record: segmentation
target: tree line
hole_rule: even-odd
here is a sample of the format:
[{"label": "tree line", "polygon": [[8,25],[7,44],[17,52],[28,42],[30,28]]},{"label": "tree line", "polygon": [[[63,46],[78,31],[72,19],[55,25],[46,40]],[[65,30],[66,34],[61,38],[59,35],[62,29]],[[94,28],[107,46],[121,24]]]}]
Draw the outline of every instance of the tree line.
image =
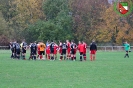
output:
[{"label": "tree line", "polygon": [[[41,40],[45,42],[48,40],[57,40],[55,41],[61,40],[63,41],[67,39],[72,40],[78,42],[78,40],[83,40],[89,43],[94,39],[95,39],[97,43],[103,45],[107,44],[116,45],[121,45],[123,41],[127,41],[131,43],[133,43],[133,12],[127,16],[125,17],[121,16],[114,11],[114,5],[115,3],[110,4],[109,5],[108,0],[96,0],[1,0],[0,3],[0,23],[1,21],[0,28],[0,45],[4,45],[9,44],[7,43],[13,39],[20,41],[25,38],[27,42],[35,41],[39,41]],[[128,0],[123,0],[128,2],[130,1]]]}]

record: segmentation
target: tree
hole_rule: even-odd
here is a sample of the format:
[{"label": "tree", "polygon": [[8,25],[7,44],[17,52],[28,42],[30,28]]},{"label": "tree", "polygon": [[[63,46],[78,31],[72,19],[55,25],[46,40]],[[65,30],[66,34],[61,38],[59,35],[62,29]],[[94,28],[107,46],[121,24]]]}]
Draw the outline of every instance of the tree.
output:
[{"label": "tree", "polygon": [[1,42],[0,40],[0,45],[7,45],[9,41],[8,37],[9,39],[9,33],[7,27],[8,29],[7,25],[6,21],[5,21],[1,12],[0,10],[0,38]]},{"label": "tree", "polygon": [[12,38],[16,38],[15,39],[17,38],[17,40],[20,39],[24,38],[25,35],[21,33],[29,26],[27,25],[35,23],[38,19],[45,19],[45,17],[42,10],[42,2],[45,0],[41,1],[43,0],[5,0],[7,1],[5,5],[3,5],[2,10],[2,12],[6,21],[8,22],[8,26],[11,31],[10,30]]},{"label": "tree", "polygon": [[[101,25],[99,27],[99,31],[97,31],[97,40],[100,42],[109,42],[113,44],[122,44],[122,42],[126,40],[127,41],[131,40],[130,41],[133,39],[133,36],[131,34],[132,32],[131,27],[128,23],[128,22],[125,17],[122,17],[116,13],[115,12],[112,4],[106,11],[103,15],[102,19],[104,20],[100,23]],[[109,14],[111,15],[108,15]]]},{"label": "tree", "polygon": [[107,0],[105,0],[102,2],[101,2],[98,0],[74,0],[74,1],[70,3],[70,5],[72,9],[74,23],[73,26],[73,31],[75,34],[75,38],[77,38],[77,40],[86,40],[84,41],[89,42],[96,37],[97,26],[99,23],[101,17],[101,13],[104,11],[108,4],[107,5]]},{"label": "tree", "polygon": [[[72,22],[72,17],[70,13],[71,12],[68,6],[68,1],[66,0],[57,0],[53,2],[53,0],[46,0],[44,3],[43,10],[44,8],[44,12],[46,16],[46,21],[44,21],[44,28],[42,30],[43,32],[41,33],[45,33],[46,36],[48,31],[48,35],[50,33],[53,35],[49,35],[51,41],[51,39],[57,40],[61,39],[60,40],[72,39],[73,37],[71,30],[72,28],[73,20]],[[40,33],[40,38],[42,38],[43,39],[41,35]]]}]

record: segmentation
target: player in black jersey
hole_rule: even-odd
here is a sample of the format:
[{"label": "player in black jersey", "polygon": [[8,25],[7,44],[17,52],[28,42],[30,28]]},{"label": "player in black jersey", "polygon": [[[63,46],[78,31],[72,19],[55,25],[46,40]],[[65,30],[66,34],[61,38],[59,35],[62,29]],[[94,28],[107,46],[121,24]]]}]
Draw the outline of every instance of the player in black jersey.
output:
[{"label": "player in black jersey", "polygon": [[61,57],[61,61],[62,59],[63,57],[65,61],[66,57],[67,44],[64,42],[61,46],[62,50]]},{"label": "player in black jersey", "polygon": [[32,59],[36,60],[37,49],[37,45],[35,41],[34,43],[31,44],[31,59],[34,60]]},{"label": "player in black jersey", "polygon": [[25,60],[26,60],[25,56],[27,47],[27,42],[26,44],[25,40],[23,40],[22,45],[22,59]]},{"label": "player in black jersey", "polygon": [[16,47],[16,42],[15,40],[12,44],[12,46],[13,58],[14,60],[16,57],[16,50],[15,45]]},{"label": "player in black jersey", "polygon": [[18,59],[20,59],[20,45],[17,41],[15,45],[16,57]]},{"label": "player in black jersey", "polygon": [[71,45],[71,60],[75,61],[76,59],[76,52],[77,46],[72,40]]}]

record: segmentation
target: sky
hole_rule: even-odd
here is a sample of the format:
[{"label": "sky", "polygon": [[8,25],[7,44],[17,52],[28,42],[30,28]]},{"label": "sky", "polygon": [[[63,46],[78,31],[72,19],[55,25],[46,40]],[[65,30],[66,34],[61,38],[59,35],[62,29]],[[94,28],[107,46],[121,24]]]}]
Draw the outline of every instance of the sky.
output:
[{"label": "sky", "polygon": [[115,0],[108,0],[109,3],[112,3],[112,1],[117,1]]},{"label": "sky", "polygon": [[109,3],[112,3],[113,0],[108,0]]}]

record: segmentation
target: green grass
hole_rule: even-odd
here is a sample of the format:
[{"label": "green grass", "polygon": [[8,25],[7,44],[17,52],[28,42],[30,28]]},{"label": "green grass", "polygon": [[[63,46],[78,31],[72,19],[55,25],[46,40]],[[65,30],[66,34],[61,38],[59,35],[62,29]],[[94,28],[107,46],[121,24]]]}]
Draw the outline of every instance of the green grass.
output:
[{"label": "green grass", "polygon": [[1,50],[3,51],[0,51],[0,88],[133,88],[133,56],[132,52],[128,54],[130,54],[130,58],[123,58],[125,52],[97,52],[97,54],[96,61],[91,62],[89,59],[89,53],[87,56],[87,60],[86,62],[74,61],[76,62],[70,61],[58,61],[60,60],[52,61],[44,61],[36,60],[38,61],[33,61],[25,60],[27,61],[21,60],[13,60],[9,58],[10,56],[10,52],[5,50]]}]

